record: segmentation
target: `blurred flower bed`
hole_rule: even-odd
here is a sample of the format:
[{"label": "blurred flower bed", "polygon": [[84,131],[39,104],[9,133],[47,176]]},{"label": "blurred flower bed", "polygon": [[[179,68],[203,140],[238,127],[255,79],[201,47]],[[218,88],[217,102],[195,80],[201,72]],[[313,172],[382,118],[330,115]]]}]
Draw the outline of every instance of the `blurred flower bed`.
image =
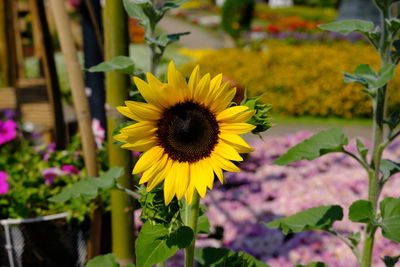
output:
[{"label": "blurred flower bed", "polygon": [[[361,86],[353,83],[349,84],[343,83],[343,71],[352,72],[358,64],[369,63],[377,69],[380,61],[371,48],[362,43],[352,44],[343,41],[330,44],[303,44],[293,45],[277,41],[265,42],[266,46],[263,51],[255,51],[239,49],[204,50],[194,50],[182,49],[181,53],[194,59],[194,61],[181,67],[186,76],[194,65],[198,64],[202,66],[201,72],[215,74],[223,73],[245,88],[250,96],[263,94],[263,100],[267,103],[273,103],[273,112],[288,115],[306,115],[327,117],[332,116],[348,118],[367,117],[371,114],[371,104]],[[400,94],[390,90],[390,111],[400,106]],[[400,74],[396,76],[390,87],[394,89],[400,87]]]},{"label": "blurred flower bed", "polygon": [[[86,176],[83,159],[80,150],[81,143],[79,136],[72,137],[71,142],[65,150],[56,150],[56,144],[35,146],[35,140],[40,137],[26,131],[24,126],[19,122],[17,114],[11,110],[0,111],[0,219],[15,218],[30,218],[64,212],[71,212],[70,217],[82,221],[87,217],[96,204],[94,202],[90,203],[81,199],[75,199],[64,204],[49,202],[48,198],[59,193],[65,188],[75,183],[82,177]],[[105,150],[101,148],[105,133],[97,121],[93,121],[93,129],[99,149],[98,158],[100,162],[105,162]],[[108,194],[103,194],[102,199],[107,202]]]},{"label": "blurred flower bed", "polygon": [[[243,250],[268,263],[272,267],[291,267],[297,264],[305,264],[314,261],[325,261],[329,266],[340,267],[350,267],[357,266],[356,260],[349,248],[335,237],[329,234],[317,231],[292,234],[285,236],[278,230],[265,228],[262,222],[267,222],[279,217],[291,215],[304,209],[322,205],[340,205],[347,208],[353,201],[367,197],[368,178],[364,170],[350,157],[336,153],[327,155],[311,162],[305,161],[298,162],[288,166],[278,166],[270,164],[276,159],[294,145],[311,136],[311,132],[296,132],[298,133],[277,137],[267,137],[265,141],[255,140],[252,144],[256,149],[241,166],[242,171],[238,173],[226,173],[226,184],[218,186],[208,194],[204,202],[208,207],[207,212],[212,228],[212,234],[203,236],[196,244],[200,246],[213,246],[230,248],[238,251]],[[385,266],[380,258],[387,255],[396,256],[400,249],[400,245],[382,238],[380,231],[376,239],[376,247],[372,266],[381,267]],[[361,230],[362,224],[353,223],[347,219],[335,224],[334,228],[344,234]],[[400,174],[391,179],[383,192],[383,196],[399,197]],[[400,157],[400,141],[391,144],[384,158],[390,159],[399,161]],[[355,145],[352,141],[348,147],[349,151],[355,151]],[[171,261],[170,267],[180,266]]]}]

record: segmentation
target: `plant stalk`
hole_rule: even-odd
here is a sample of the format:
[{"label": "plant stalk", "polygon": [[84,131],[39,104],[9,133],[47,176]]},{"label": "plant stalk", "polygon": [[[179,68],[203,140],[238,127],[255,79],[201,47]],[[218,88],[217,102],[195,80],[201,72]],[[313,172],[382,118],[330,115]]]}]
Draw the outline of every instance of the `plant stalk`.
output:
[{"label": "plant stalk", "polygon": [[[383,151],[382,146],[384,142],[384,120],[386,116],[387,88],[387,84],[381,88],[378,89],[376,97],[373,100],[373,149],[371,163],[372,170],[368,172],[369,180],[368,199],[373,204],[374,214],[377,214],[377,209],[379,197],[382,187],[380,180],[380,169]],[[376,226],[369,222],[366,229],[361,262],[361,267],[371,267],[375,236]],[[390,51],[387,40],[389,36],[388,30],[384,20],[389,17],[389,13],[385,10],[381,9],[381,20],[382,34],[380,42],[380,54],[382,65],[383,67],[390,62]]]},{"label": "plant stalk", "polygon": [[196,239],[197,225],[199,213],[199,206],[200,198],[196,190],[193,197],[192,205],[188,205],[187,202],[185,203],[186,207],[185,212],[185,224],[193,230],[195,236],[192,242],[185,250],[185,267],[194,267],[194,261],[195,243]]},{"label": "plant stalk", "polygon": [[[132,178],[130,174],[132,161],[129,151],[124,150],[113,143],[113,130],[123,122],[123,118],[116,112],[115,107],[122,105],[127,96],[128,80],[128,76],[124,74],[113,71],[106,73],[106,84],[107,118],[109,166],[122,166],[125,170],[125,174],[118,181],[121,186],[125,188],[131,188]],[[116,189],[111,191],[112,240],[112,251],[117,257],[120,264],[124,266],[128,263],[132,263],[134,248],[134,238],[132,230],[133,226],[132,213],[132,204],[131,200],[127,194],[120,190]],[[128,55],[127,25],[122,0],[107,0],[104,14],[105,36],[105,59],[110,60],[117,56]]]}]

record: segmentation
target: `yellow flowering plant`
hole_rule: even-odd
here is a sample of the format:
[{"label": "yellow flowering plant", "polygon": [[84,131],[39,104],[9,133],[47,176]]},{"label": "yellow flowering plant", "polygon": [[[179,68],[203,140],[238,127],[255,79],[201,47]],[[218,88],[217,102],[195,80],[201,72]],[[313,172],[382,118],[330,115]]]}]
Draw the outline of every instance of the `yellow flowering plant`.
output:
[{"label": "yellow flowering plant", "polygon": [[[136,267],[148,267],[163,263],[181,249],[185,249],[185,266],[192,267],[195,263],[195,242],[197,233],[209,233],[209,224],[205,211],[206,207],[200,204],[200,197],[204,198],[208,190],[212,190],[216,179],[221,183],[225,182],[224,171],[239,172],[238,162],[243,161],[242,154],[255,151],[240,135],[250,132],[257,134],[269,128],[268,118],[269,106],[259,103],[259,98],[246,98],[240,103],[233,102],[237,90],[228,82],[223,82],[223,75],[200,74],[200,66],[195,66],[188,77],[183,76],[170,61],[167,73],[167,81],[163,81],[156,77],[157,68],[166,47],[171,43],[178,40],[182,34],[156,35],[155,30],[156,25],[168,10],[179,6],[186,1],[180,0],[160,1],[140,0],[123,0],[124,6],[129,16],[140,20],[146,31],[146,38],[151,54],[148,73],[142,74],[129,57],[117,57],[93,67],[88,71],[118,71],[132,76],[133,83],[140,97],[126,101],[124,105],[115,108],[129,120],[115,130],[115,144],[122,148],[141,154],[135,163],[132,173],[132,179],[138,178],[136,189],[126,188],[119,184],[118,179],[122,174],[122,169],[114,167],[110,169],[109,174],[99,179],[87,178],[56,197],[56,200],[63,201],[76,197],[95,197],[99,189],[119,189],[124,191],[130,196],[137,199],[141,206],[141,218],[144,223],[136,240],[135,247]],[[205,249],[202,257],[225,262],[234,266],[267,266],[248,254],[224,250],[216,258]],[[87,266],[100,266],[117,265],[115,256],[110,254],[93,259]],[[89,183],[93,193],[88,196],[84,192]]]}]

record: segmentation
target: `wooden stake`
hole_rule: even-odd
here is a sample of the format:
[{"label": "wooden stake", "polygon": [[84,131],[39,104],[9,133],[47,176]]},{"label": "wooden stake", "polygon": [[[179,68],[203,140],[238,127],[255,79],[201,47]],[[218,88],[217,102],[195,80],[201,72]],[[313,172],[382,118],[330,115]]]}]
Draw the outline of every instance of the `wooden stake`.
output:
[{"label": "wooden stake", "polygon": [[[81,67],[78,60],[77,51],[75,46],[67,12],[65,6],[65,0],[50,0],[50,6],[54,16],[55,20],[56,29],[58,33],[62,51],[64,58],[70,83],[78,124],[81,135],[84,158],[88,176],[94,177],[98,176],[98,171],[96,157],[96,148],[91,125],[91,119],[88,101],[85,91],[85,87]],[[92,217],[92,232],[88,247],[88,259],[92,258],[100,253],[100,239],[99,226],[100,220],[94,219],[99,217],[96,211]]]}]

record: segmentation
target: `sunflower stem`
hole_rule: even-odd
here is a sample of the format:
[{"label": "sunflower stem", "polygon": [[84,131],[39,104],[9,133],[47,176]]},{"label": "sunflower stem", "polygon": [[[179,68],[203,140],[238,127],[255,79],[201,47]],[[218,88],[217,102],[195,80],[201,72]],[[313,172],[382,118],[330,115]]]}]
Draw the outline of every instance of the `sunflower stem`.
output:
[{"label": "sunflower stem", "polygon": [[199,213],[199,203],[200,199],[198,194],[196,190],[194,193],[193,200],[191,205],[188,205],[186,201],[185,204],[185,224],[193,230],[194,234],[194,238],[190,245],[185,249],[185,267],[193,267],[194,265],[194,259],[195,243],[196,239],[197,225]]}]

